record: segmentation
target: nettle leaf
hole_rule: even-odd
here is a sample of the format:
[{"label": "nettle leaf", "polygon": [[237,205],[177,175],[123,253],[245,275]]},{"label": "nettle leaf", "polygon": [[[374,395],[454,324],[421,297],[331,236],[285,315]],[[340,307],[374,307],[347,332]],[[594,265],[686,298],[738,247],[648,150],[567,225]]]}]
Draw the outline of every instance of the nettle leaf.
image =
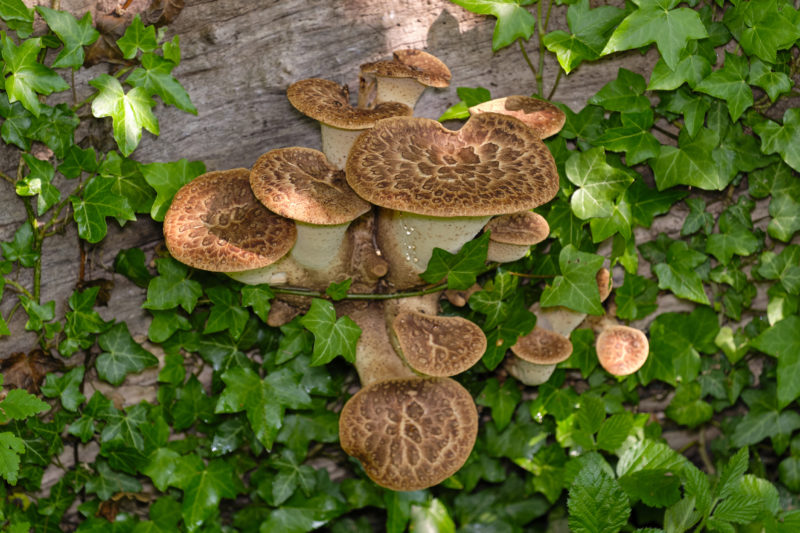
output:
[{"label": "nettle leaf", "polygon": [[696,91],[702,92],[726,101],[731,119],[735,123],[745,110],[753,105],[753,97],[752,90],[747,82],[749,67],[747,58],[726,52],[724,66],[720,69],[711,73],[708,77],[704,78],[695,88]]},{"label": "nettle leaf", "polygon": [[171,73],[176,64],[152,53],[148,53],[141,56],[142,68],[137,68],[126,78],[126,82],[135,87],[142,87],[152,95],[158,95],[165,104],[172,105],[183,111],[196,115],[197,111],[185,89]]},{"label": "nettle leaf", "polygon": [[0,403],[0,424],[6,424],[13,420],[22,420],[50,410],[50,405],[33,395],[22,389],[10,389],[4,399]]},{"label": "nettle leaf", "polygon": [[653,111],[649,108],[642,112],[624,112],[620,115],[622,126],[605,130],[602,135],[596,138],[595,143],[617,152],[625,151],[626,155],[626,165],[632,166],[659,155],[661,145],[657,139],[650,133],[650,129],[653,125]]},{"label": "nettle leaf", "polygon": [[777,396],[781,408],[786,406],[800,396],[800,328],[800,317],[793,315],[778,322],[751,341],[750,345],[759,350],[778,359],[777,380],[778,385]]},{"label": "nettle leaf", "polygon": [[708,34],[697,12],[687,8],[672,9],[679,5],[679,0],[637,0],[638,9],[626,17],[617,27],[611,36],[602,53],[604,55],[619,51],[638,48],[655,42],[662,57],[669,67],[674,70],[677,66],[681,52],[690,40],[708,37]]},{"label": "nettle leaf", "polygon": [[659,282],[659,288],[672,291],[676,296],[707,305],[711,305],[704,290],[702,279],[695,269],[707,261],[707,255],[688,248],[687,242],[681,241],[674,241],[670,246],[667,252],[666,261],[652,266],[653,272],[657,275]]},{"label": "nettle leaf", "polygon": [[561,274],[554,279],[552,284],[545,288],[540,299],[541,307],[564,306],[575,311],[598,315],[603,314],[603,308],[600,302],[599,293],[595,276],[605,262],[603,256],[578,251],[573,245],[568,245],[561,250],[559,257],[559,263]]},{"label": "nettle leaf", "polygon": [[153,163],[141,165],[141,170],[148,184],[157,192],[157,196],[152,205],[151,216],[155,221],[163,221],[164,216],[172,201],[173,196],[181,187],[206,171],[205,163],[198,161],[190,161],[182,159],[177,161],[166,163]]},{"label": "nettle leaf", "polygon": [[135,150],[141,140],[142,128],[155,135],[159,135],[159,128],[158,121],[151,109],[155,103],[149,95],[147,90],[141,87],[135,87],[126,94],[119,81],[115,78],[106,74],[102,74],[88,82],[99,91],[92,103],[92,115],[98,118],[105,117],[111,117],[113,121],[113,133],[118,146],[123,155],[127,156]]},{"label": "nettle leaf", "polygon": [[593,460],[582,468],[575,478],[569,490],[568,506],[569,512],[569,530],[579,533],[616,533],[627,523],[631,512],[629,499],[615,478]]},{"label": "nettle leaf", "polygon": [[111,216],[121,220],[137,220],[134,213],[126,197],[116,194],[113,190],[115,180],[99,176],[95,176],[88,181],[81,197],[73,195],[69,197],[73,207],[73,215],[78,227],[78,233],[80,237],[91,243],[98,243],[105,237],[108,230],[105,218]]},{"label": "nettle leaf", "polygon": [[756,4],[749,2],[741,2],[726,10],[723,21],[741,46],[750,55],[754,55],[769,63],[777,63],[777,50],[790,48],[800,36],[800,30],[795,21],[786,16],[792,7],[778,7],[776,0],[767,0]]},{"label": "nettle leaf", "polygon": [[643,94],[646,88],[646,82],[642,76],[624,68],[620,68],[616,79],[608,83],[597,93],[589,99],[588,103],[600,106],[609,111],[630,112],[643,112],[650,109],[650,103],[647,97]]},{"label": "nettle leaf", "polygon": [[87,12],[79,21],[70,12],[60,11],[37,5],[36,9],[53,32],[57,35],[64,45],[52,65],[55,68],[71,67],[76,70],[82,66],[84,61],[84,55],[83,46],[87,46],[95,42],[99,36],[99,32],[92,26],[91,14]]},{"label": "nettle leaf", "polygon": [[333,304],[325,300],[314,298],[309,311],[300,319],[300,323],[315,335],[314,345],[311,366],[319,366],[329,362],[338,355],[342,355],[345,359],[351,363],[355,361],[355,347],[362,330],[351,318],[345,316],[337,319]]},{"label": "nettle leaf", "polygon": [[17,47],[9,36],[2,34],[2,56],[4,63],[5,87],[10,103],[18,101],[35,116],[39,116],[43,109],[44,104],[39,101],[37,94],[48,95],[52,93],[67,90],[70,86],[55,72],[37,61],[37,57],[43,46],[41,38],[26,39]]},{"label": "nettle leaf", "polygon": [[568,6],[567,21],[571,34],[558,30],[551,32],[544,36],[544,43],[548,50],[555,53],[561,66],[567,74],[585,60],[592,61],[599,58],[608,40],[611,31],[626,16],[626,11],[612,6],[602,6],[591,10],[589,0],[581,0]]},{"label": "nettle leaf", "polygon": [[137,14],[126,29],[124,34],[116,43],[122,52],[125,59],[132,59],[136,56],[138,49],[146,53],[152,52],[157,48],[158,44],[155,30],[155,26],[144,26],[139,15]]},{"label": "nettle leaf", "polygon": [[299,386],[300,376],[287,368],[272,372],[263,380],[254,372],[248,368],[235,368],[222,373],[222,381],[227,385],[220,396],[215,409],[216,413],[232,413],[244,411],[258,440],[269,450],[283,424],[285,408],[299,409],[309,407],[312,398]]},{"label": "nettle leaf", "polygon": [[496,51],[511,44],[518,39],[528,40],[534,33],[536,26],[536,19],[524,6],[531,4],[534,0],[453,0],[454,3],[476,14],[491,15],[495,16],[497,20],[494,30],[492,42],[492,50]]},{"label": "nettle leaf", "polygon": [[764,153],[779,153],[785,162],[795,170],[800,172],[800,108],[789,108],[784,113],[782,126],[762,116],[752,125],[753,130],[761,137],[761,148]]},{"label": "nettle leaf", "polygon": [[565,168],[568,179],[580,188],[574,192],[571,198],[572,211],[581,219],[585,219],[611,216],[613,212],[613,201],[633,180],[629,174],[610,165],[606,161],[605,149],[598,147],[584,152],[575,153],[567,161]]},{"label": "nettle leaf", "polygon": [[748,83],[762,88],[768,95],[772,103],[782,94],[789,92],[792,86],[792,82],[788,76],[782,72],[773,70],[770,66],[759,60],[754,58],[751,61]]},{"label": "nettle leaf", "polygon": [[105,351],[99,355],[96,361],[96,366],[99,377],[116,386],[120,384],[130,372],[137,373],[148,367],[158,364],[158,359],[148,351],[141,347],[131,336],[126,323],[119,322],[106,332],[98,336],[98,345]]},{"label": "nettle leaf", "polygon": [[[26,451],[25,441],[10,432],[0,432],[0,474],[11,486],[16,485],[18,478],[20,462],[20,455]],[[30,530],[28,526],[25,530]]]},{"label": "nettle leaf", "polygon": [[712,151],[719,143],[719,135],[708,129],[702,128],[693,139],[683,129],[680,134],[678,147],[662,145],[658,156],[650,162],[658,189],[663,190],[678,185],[686,185],[693,186],[706,190],[722,190],[727,186],[731,179],[720,175],[712,155]]},{"label": "nettle leaf", "polygon": [[428,283],[438,283],[446,278],[448,289],[465,290],[472,286],[483,269],[488,251],[489,233],[485,231],[481,236],[465,244],[455,255],[439,248],[434,248],[426,270],[419,276]]}]

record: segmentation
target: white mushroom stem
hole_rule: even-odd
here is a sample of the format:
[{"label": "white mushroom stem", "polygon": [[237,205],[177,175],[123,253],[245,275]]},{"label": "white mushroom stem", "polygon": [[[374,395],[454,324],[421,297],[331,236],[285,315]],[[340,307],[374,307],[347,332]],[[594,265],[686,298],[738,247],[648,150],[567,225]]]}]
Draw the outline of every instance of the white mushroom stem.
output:
[{"label": "white mushroom stem", "polygon": [[405,104],[413,109],[422,94],[427,87],[413,78],[394,78],[382,76],[376,76],[377,82],[377,90],[374,105],[386,102],[397,102]]},{"label": "white mushroom stem", "polygon": [[540,385],[549,379],[558,363],[568,359],[572,352],[572,344],[567,337],[537,325],[529,334],[518,339],[511,349],[514,357],[508,358],[506,364],[507,371],[519,381],[526,385],[533,386]]},{"label": "white mushroom stem", "polygon": [[553,364],[549,365],[543,365],[527,362],[515,355],[507,359],[504,366],[508,373],[520,382],[528,386],[537,386],[542,384],[549,380],[557,365]]},{"label": "white mushroom stem", "polygon": [[300,265],[312,271],[324,271],[329,269],[332,263],[337,262],[337,257],[342,249],[345,236],[349,223],[333,225],[321,225],[296,222],[297,234],[297,240],[289,255]]},{"label": "white mushroom stem", "polygon": [[349,152],[355,140],[364,130],[350,130],[334,127],[320,122],[322,149],[323,152],[332,165],[340,169],[344,168]]},{"label": "white mushroom stem", "polygon": [[515,261],[520,259],[526,255],[530,249],[530,245],[522,245],[502,243],[492,240],[490,236],[487,256],[487,260],[490,262],[506,263]]},{"label": "white mushroom stem", "polygon": [[378,245],[390,266],[387,278],[394,284],[396,289],[408,288],[423,283],[418,275],[426,270],[434,248],[440,248],[451,253],[457,253],[463,245],[471,240],[479,233],[490,217],[486,216],[474,217],[433,217],[385,209],[381,209],[378,222]]}]

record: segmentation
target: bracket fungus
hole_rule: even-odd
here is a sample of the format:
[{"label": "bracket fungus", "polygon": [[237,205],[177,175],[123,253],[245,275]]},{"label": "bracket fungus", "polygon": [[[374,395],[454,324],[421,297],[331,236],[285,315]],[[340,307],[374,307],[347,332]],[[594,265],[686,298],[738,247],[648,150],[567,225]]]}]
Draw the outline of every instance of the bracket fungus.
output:
[{"label": "bracket fungus", "polygon": [[546,219],[540,215],[531,211],[524,211],[519,213],[497,216],[490,220],[484,229],[490,232],[487,260],[491,262],[513,262],[525,256],[532,245],[540,243],[548,237],[550,229]]},{"label": "bracket fungus", "polygon": [[544,100],[526,96],[513,95],[507,97],[491,100],[469,108],[470,115],[476,115],[488,112],[508,115],[518,119],[533,129],[543,139],[556,134],[563,128],[566,120],[566,114],[555,105]]},{"label": "bracket fungus", "polygon": [[366,63],[360,66],[358,106],[362,108],[371,108],[385,102],[400,102],[413,109],[421,95],[427,87],[442,88],[450,86],[451,73],[447,66],[432,54],[417,49],[404,49],[393,52],[393,59]]},{"label": "bracket fungus", "polygon": [[523,384],[531,386],[540,385],[549,379],[558,363],[562,362],[569,358],[573,350],[573,346],[568,338],[558,333],[536,326],[530,334],[519,338],[511,349],[515,357],[508,358],[505,368],[510,374]]}]

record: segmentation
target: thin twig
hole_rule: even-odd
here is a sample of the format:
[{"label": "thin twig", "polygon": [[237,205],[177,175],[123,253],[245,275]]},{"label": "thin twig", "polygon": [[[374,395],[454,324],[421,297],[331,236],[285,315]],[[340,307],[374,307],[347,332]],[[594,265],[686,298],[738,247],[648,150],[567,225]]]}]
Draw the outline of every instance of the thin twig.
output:
[{"label": "thin twig", "polygon": [[523,44],[522,39],[518,39],[519,46],[525,60],[533,74],[535,79],[538,79],[538,75],[535,67],[531,61],[525,49]]},{"label": "thin twig", "polygon": [[701,459],[708,474],[713,475],[716,473],[714,465],[709,456],[706,448],[706,444],[705,429],[701,428],[699,432],[699,444],[698,449]]}]

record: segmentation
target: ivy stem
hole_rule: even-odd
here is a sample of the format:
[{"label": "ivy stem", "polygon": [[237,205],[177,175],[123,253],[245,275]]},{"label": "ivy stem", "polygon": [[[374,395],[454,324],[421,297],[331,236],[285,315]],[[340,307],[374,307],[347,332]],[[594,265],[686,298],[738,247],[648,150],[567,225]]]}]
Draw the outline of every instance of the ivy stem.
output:
[{"label": "ivy stem", "polygon": [[563,70],[559,68],[553,85],[547,97],[548,101],[552,100],[553,97],[556,91],[562,76]]},{"label": "ivy stem", "polygon": [[555,275],[543,275],[527,274],[510,271],[508,273],[513,276],[532,279],[551,279],[555,277]]},{"label": "ivy stem", "polygon": [[523,56],[531,71],[536,79],[538,85],[539,75],[535,67],[531,61],[525,49],[523,44],[522,39],[518,39],[518,43]]},{"label": "ivy stem", "polygon": [[23,286],[17,282],[9,278],[5,278],[5,285],[10,287],[18,292],[23,294],[32,300],[33,295]]},{"label": "ivy stem", "polygon": [[[442,291],[447,288],[447,283],[443,282],[422,290],[398,293],[378,294],[371,293],[365,294],[347,294],[341,299],[348,300],[384,300],[404,298],[424,295]],[[286,294],[300,296],[328,298],[328,296],[323,292],[297,288],[289,288],[271,287],[272,291],[277,294]]]},{"label": "ivy stem", "polygon": [[[545,50],[544,41],[544,25],[542,19],[542,0],[537,1],[538,51],[538,72],[536,77],[537,85],[537,94],[540,98],[544,98],[543,78]],[[552,5],[552,0],[550,0],[550,4],[548,6],[548,19],[551,5]]]},{"label": "ivy stem", "polygon": [[711,475],[713,475],[716,473],[715,468],[708,454],[706,447],[706,442],[705,429],[701,428],[699,432],[699,438],[698,449],[699,453],[707,472]]}]

